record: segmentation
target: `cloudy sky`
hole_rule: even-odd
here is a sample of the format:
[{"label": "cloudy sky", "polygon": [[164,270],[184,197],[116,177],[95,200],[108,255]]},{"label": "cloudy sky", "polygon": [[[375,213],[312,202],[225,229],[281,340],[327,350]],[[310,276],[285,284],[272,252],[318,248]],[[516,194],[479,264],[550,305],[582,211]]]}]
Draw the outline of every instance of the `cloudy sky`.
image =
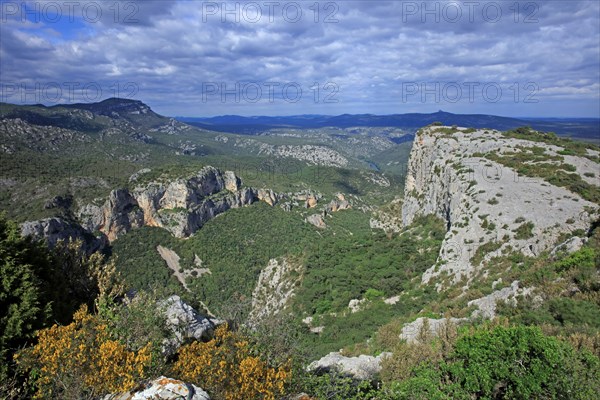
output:
[{"label": "cloudy sky", "polygon": [[229,1],[223,2],[140,0],[136,1],[0,1],[0,100],[15,103],[91,102],[115,96],[142,100],[161,114],[174,116],[261,115],[433,112],[439,110],[460,113],[482,113],[511,116],[578,117],[600,117],[600,1],[375,1]]}]

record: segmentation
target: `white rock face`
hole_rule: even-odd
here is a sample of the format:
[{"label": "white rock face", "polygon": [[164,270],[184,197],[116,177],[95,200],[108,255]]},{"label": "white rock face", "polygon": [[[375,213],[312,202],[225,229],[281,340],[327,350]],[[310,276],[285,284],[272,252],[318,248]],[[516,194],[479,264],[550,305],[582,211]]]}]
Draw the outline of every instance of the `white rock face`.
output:
[{"label": "white rock face", "polygon": [[257,284],[253,292],[252,299],[252,308],[248,320],[251,325],[256,325],[263,319],[277,314],[285,308],[289,301],[293,296],[296,288],[300,283],[302,279],[303,268],[302,264],[291,262],[286,258],[279,259],[271,259],[268,264],[260,273]]},{"label": "white rock face", "polygon": [[178,400],[182,399],[193,400],[210,400],[209,394],[197,386],[162,376],[147,383],[141,388],[135,390],[135,391],[118,394],[108,395],[103,400]]},{"label": "white rock face", "polygon": [[381,370],[381,360],[392,355],[391,353],[385,352],[376,357],[364,355],[360,355],[356,357],[347,357],[342,355],[338,352],[332,352],[325,356],[319,360],[312,363],[308,366],[308,370],[318,373],[333,371],[361,380],[366,380],[373,379]]},{"label": "white rock face", "polygon": [[[463,275],[470,279],[480,268],[480,263],[474,266],[471,260],[481,245],[493,242],[498,244],[497,248],[486,255],[483,261],[502,254],[510,248],[529,256],[535,256],[546,250],[551,250],[561,234],[580,229],[587,230],[598,213],[598,205],[590,202],[562,187],[554,186],[542,179],[522,176],[512,169],[490,160],[480,157],[478,153],[502,154],[508,152],[521,152],[525,148],[542,147],[547,155],[556,155],[561,148],[547,144],[505,137],[498,131],[459,132],[446,135],[434,132],[437,127],[427,127],[417,135],[409,160],[402,211],[402,222],[404,226],[411,224],[417,216],[434,214],[445,221],[448,229],[439,254],[437,266],[433,266],[422,275],[423,283],[447,271],[455,284]],[[586,171],[593,167],[594,162],[586,158],[573,156],[563,162],[573,164],[578,170]],[[516,237],[517,228],[529,222],[534,224],[529,238]]]},{"label": "white rock face", "polygon": [[472,317],[478,317],[480,316],[487,319],[491,319],[495,317],[496,305],[498,300],[506,301],[516,305],[516,297],[520,295],[528,296],[532,292],[532,288],[521,288],[518,281],[513,281],[511,286],[503,288],[481,298],[474,300],[468,302],[468,306],[474,305],[478,307],[478,310],[476,310],[472,313]]},{"label": "white rock face", "polygon": [[[409,343],[417,342],[420,333],[423,328],[424,321],[427,320],[429,327],[429,335],[432,337],[437,337],[444,324],[448,323],[448,318],[434,319],[421,317],[410,323],[404,324],[400,338],[405,340]],[[449,318],[450,323],[457,325],[467,320],[466,318]]]}]

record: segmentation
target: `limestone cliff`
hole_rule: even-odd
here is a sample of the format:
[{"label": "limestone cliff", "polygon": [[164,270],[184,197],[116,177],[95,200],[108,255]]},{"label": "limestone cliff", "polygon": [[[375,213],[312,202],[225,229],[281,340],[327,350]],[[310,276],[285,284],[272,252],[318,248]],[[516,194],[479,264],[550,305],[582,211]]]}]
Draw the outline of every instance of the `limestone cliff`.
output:
[{"label": "limestone cliff", "polygon": [[241,180],[231,171],[221,171],[208,165],[191,177],[164,182],[153,181],[130,189],[116,189],[111,191],[103,205],[89,204],[80,207],[76,213],[77,221],[68,221],[58,218],[27,222],[21,225],[22,235],[48,240],[49,244],[53,245],[59,240],[82,239],[91,251],[101,249],[106,244],[106,240],[112,242],[120,236],[134,229],[144,226],[162,227],[178,238],[188,237],[202,227],[206,222],[229,209],[245,206],[261,200],[272,206],[279,201],[279,195],[268,189],[242,188]]},{"label": "limestone cliff", "polygon": [[276,196],[270,191],[258,190],[250,188],[241,188],[240,179],[231,171],[223,172],[213,167],[207,166],[191,177],[165,182],[151,182],[144,186],[138,186],[130,190],[126,189],[113,190],[105,203],[101,206],[88,205],[80,209],[78,217],[85,228],[90,231],[99,231],[105,234],[110,241],[131,230],[143,226],[153,226],[165,228],[178,238],[187,237],[197,231],[209,220],[231,208],[241,207],[262,199],[272,205],[276,200]]},{"label": "limestone cliff", "polygon": [[406,180],[402,216],[403,226],[409,225],[420,215],[435,215],[446,221],[447,231],[436,265],[427,270],[422,279],[427,282],[445,272],[456,282],[464,276],[470,278],[481,269],[482,262],[510,251],[519,251],[528,256],[535,256],[556,246],[560,238],[579,232],[586,232],[598,217],[598,204],[585,199],[580,192],[569,190],[569,184],[558,186],[552,184],[554,177],[535,177],[530,173],[526,176],[517,172],[552,168],[556,176],[569,173],[569,179],[579,179],[593,191],[598,191],[598,155],[591,150],[577,156],[567,155],[568,151],[559,145],[516,138],[494,131],[441,127],[427,127],[418,132],[410,156]]}]

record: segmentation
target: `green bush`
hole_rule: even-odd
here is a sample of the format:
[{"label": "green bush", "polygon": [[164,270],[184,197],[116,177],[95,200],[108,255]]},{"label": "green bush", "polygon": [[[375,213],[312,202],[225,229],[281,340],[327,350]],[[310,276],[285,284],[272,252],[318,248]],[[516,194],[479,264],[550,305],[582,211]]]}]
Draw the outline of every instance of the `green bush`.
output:
[{"label": "green bush", "polygon": [[514,230],[515,234],[515,239],[519,240],[528,239],[533,237],[533,232],[534,226],[533,222],[529,221],[527,222],[522,224]]},{"label": "green bush", "polygon": [[441,367],[452,381],[468,392],[480,398],[506,398],[510,399],[553,398],[587,399],[596,398],[600,393],[597,379],[600,372],[600,364],[598,358],[587,353],[576,353],[570,345],[553,338],[543,335],[539,328],[522,326],[508,327],[499,326],[492,330],[482,329],[460,338],[455,345],[455,350],[446,364]]},{"label": "green bush", "polygon": [[554,298],[549,303],[549,310],[553,317],[563,325],[587,325],[596,328],[600,328],[600,308],[597,304],[582,300],[576,300],[569,298]]},{"label": "green bush", "polygon": [[413,367],[408,378],[392,382],[383,388],[394,399],[570,399],[589,399],[598,398],[600,391],[598,378],[600,371],[600,359],[586,351],[575,351],[571,345],[556,338],[545,336],[538,327],[514,326],[495,326],[484,325],[469,332],[464,330],[447,356],[438,361],[432,358]]},{"label": "green bush", "polygon": [[379,391],[375,385],[367,381],[361,381],[346,377],[334,372],[328,372],[320,375],[310,374],[304,374],[299,384],[303,391],[308,393],[316,399],[347,400],[384,400],[388,397],[382,397],[383,393]]},{"label": "green bush", "polygon": [[42,328],[52,320],[53,313],[52,302],[52,287],[45,278],[52,278],[55,272],[49,252],[43,247],[21,237],[18,226],[13,222],[5,220],[0,214],[0,308],[2,312],[0,319],[0,380],[6,379],[13,353],[21,346],[33,338],[35,330]]},{"label": "green bush", "polygon": [[364,295],[364,298],[368,300],[374,300],[382,298],[385,294],[383,291],[371,288],[368,288]]}]

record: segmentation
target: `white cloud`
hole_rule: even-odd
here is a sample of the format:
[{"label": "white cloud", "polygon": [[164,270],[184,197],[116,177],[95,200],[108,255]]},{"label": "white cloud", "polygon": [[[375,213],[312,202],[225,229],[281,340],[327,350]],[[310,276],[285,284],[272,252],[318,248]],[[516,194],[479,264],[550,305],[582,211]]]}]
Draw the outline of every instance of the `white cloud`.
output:
[{"label": "white cloud", "polygon": [[[540,87],[537,106],[527,106],[506,100],[501,109],[516,115],[524,115],[523,110],[540,116],[553,109],[544,105],[545,98],[554,102],[565,96],[563,109],[569,109],[574,95],[580,96],[577,106],[570,107],[572,114],[598,115],[597,85],[600,80],[600,5],[591,1],[513,2],[479,2],[470,19],[466,2],[424,2],[367,1],[337,2],[321,2],[318,15],[310,8],[313,2],[302,2],[302,17],[296,22],[289,22],[296,14],[282,12],[285,1],[270,16],[265,2],[258,2],[264,12],[258,22],[251,22],[257,15],[239,15],[240,23],[233,23],[231,14],[224,24],[219,13],[207,15],[207,2],[193,1],[119,2],[119,18],[103,3],[103,18],[93,25],[80,18],[72,23],[24,22],[11,15],[0,27],[1,83],[6,86],[28,82],[78,82],[83,86],[93,81],[107,87],[136,83],[140,89],[136,96],[160,112],[171,115],[324,113],[364,112],[381,113],[403,112],[407,108],[429,110],[442,108],[462,112],[490,110],[490,104],[484,101],[441,104],[428,102],[402,103],[399,99],[402,82],[423,82],[427,83],[470,82],[526,85],[531,81]],[[203,89],[208,81],[232,88],[236,82],[276,82],[281,86],[295,82],[303,88],[303,96],[297,104],[275,98],[274,102],[221,101],[220,94],[203,101]],[[337,103],[323,103],[322,98],[333,91],[324,87],[329,81],[338,86]],[[496,6],[485,8],[486,3],[502,4],[502,16],[494,22]],[[459,20],[451,21],[449,12],[458,9],[463,13]],[[132,12],[136,22],[126,21],[127,12]],[[319,88],[319,102],[315,102],[315,82]],[[327,16],[339,22],[324,22]],[[15,96],[3,100],[19,102]],[[56,41],[57,32],[64,37]]]}]

